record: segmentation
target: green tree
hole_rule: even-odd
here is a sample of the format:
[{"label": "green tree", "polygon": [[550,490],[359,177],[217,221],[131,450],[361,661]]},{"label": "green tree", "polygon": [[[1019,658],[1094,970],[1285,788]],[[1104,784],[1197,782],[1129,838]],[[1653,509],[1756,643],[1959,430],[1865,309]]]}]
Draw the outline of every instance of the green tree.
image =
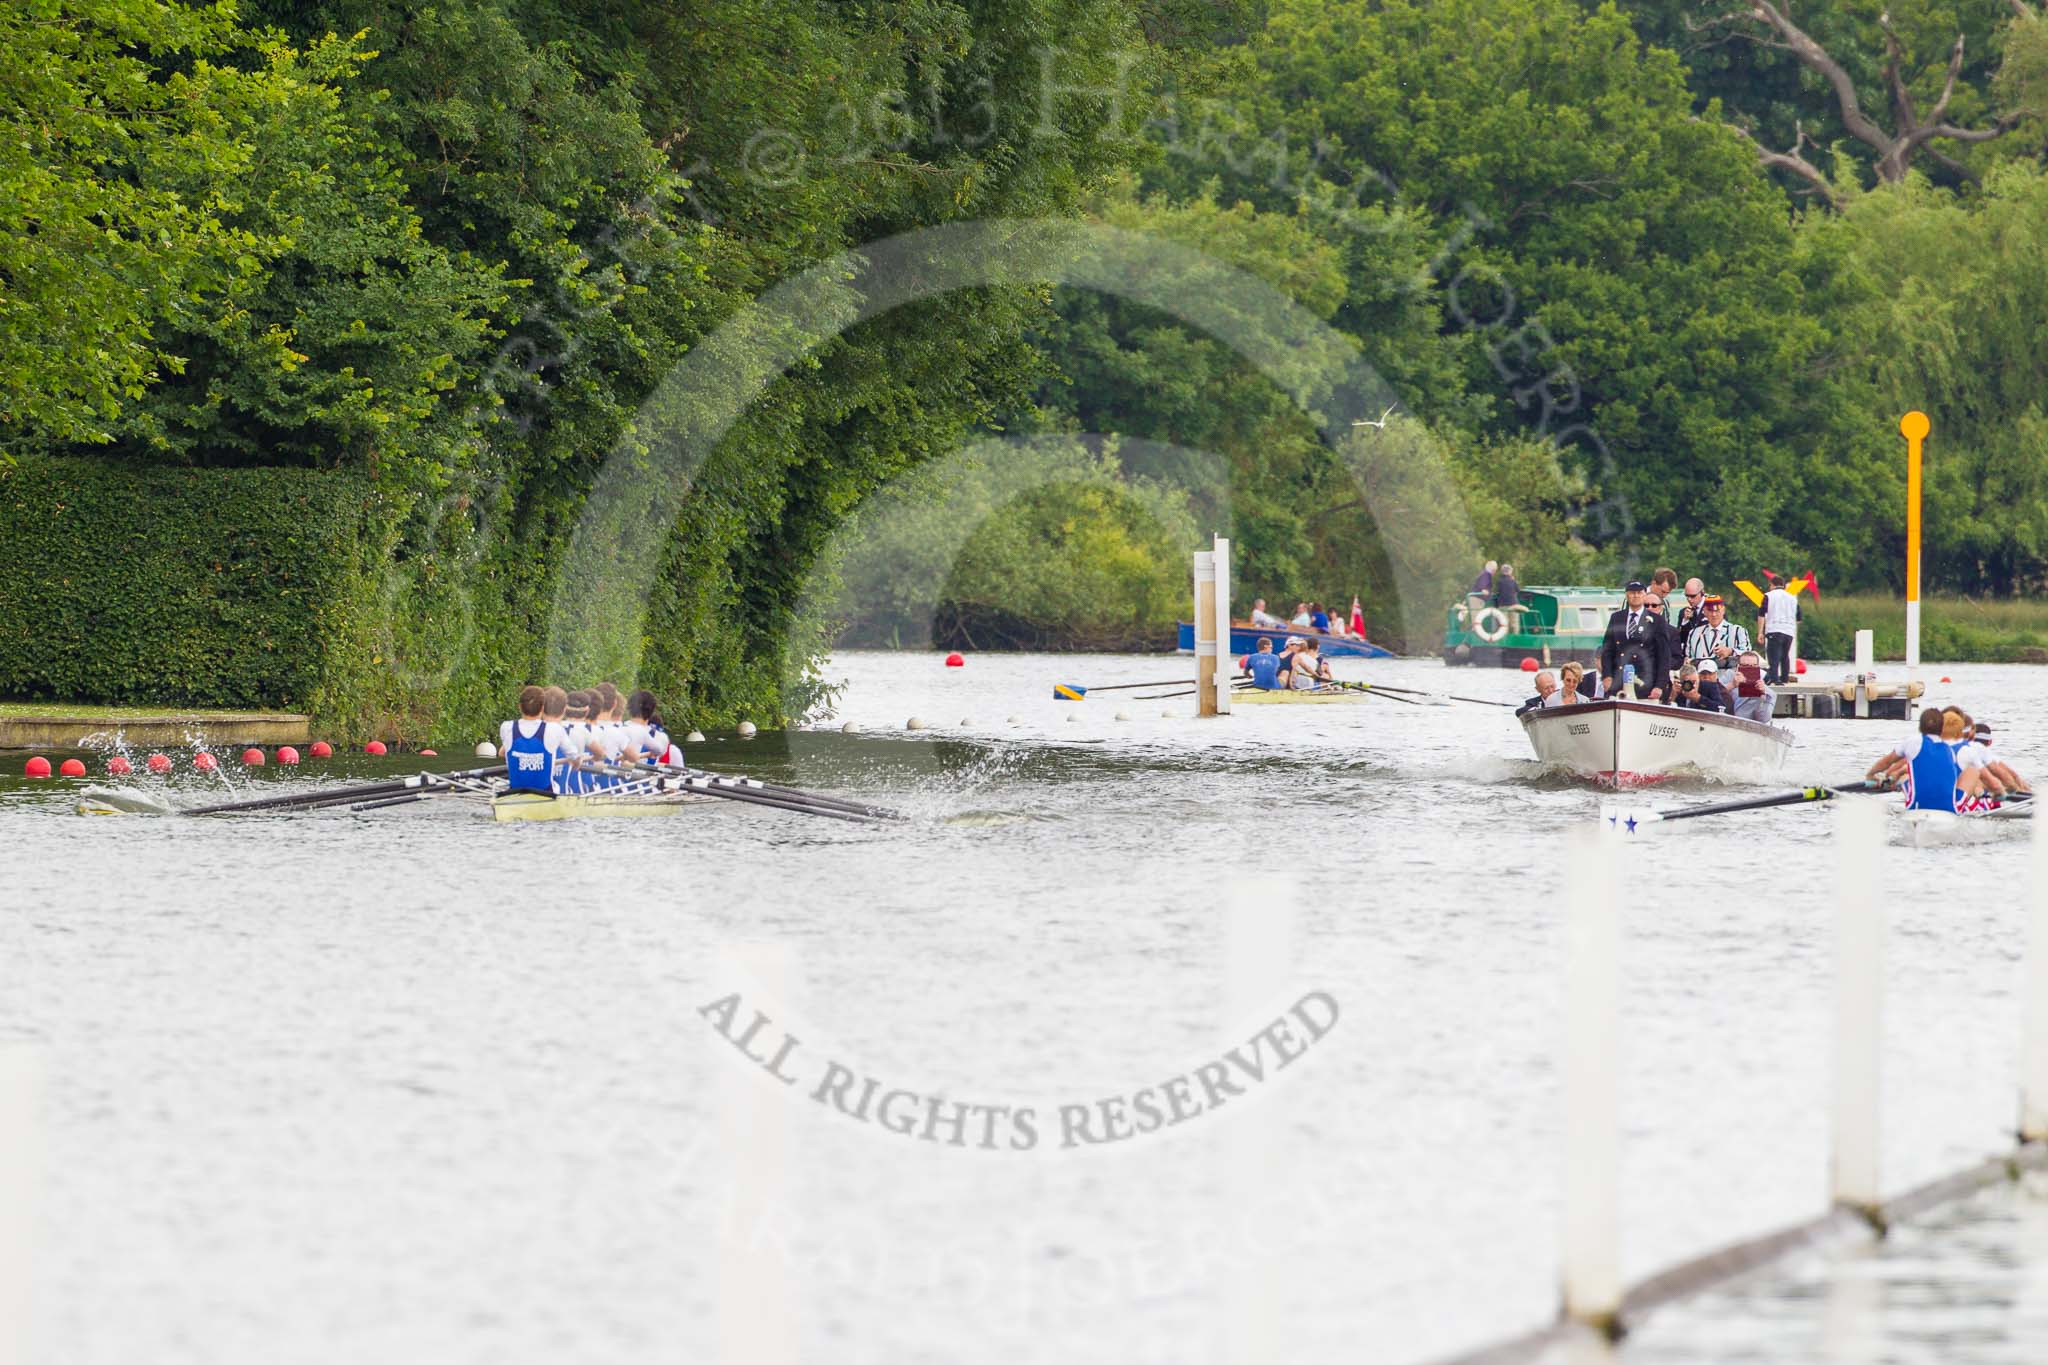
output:
[{"label": "green tree", "polygon": [[131,402],[184,361],[164,338],[174,320],[217,321],[231,315],[275,240],[231,225],[253,151],[241,134],[249,122],[288,97],[273,69],[243,72],[225,61],[247,43],[228,6],[162,5],[146,0],[100,0],[90,6],[58,0],[19,0],[0,11],[0,441],[44,443],[104,443]]}]

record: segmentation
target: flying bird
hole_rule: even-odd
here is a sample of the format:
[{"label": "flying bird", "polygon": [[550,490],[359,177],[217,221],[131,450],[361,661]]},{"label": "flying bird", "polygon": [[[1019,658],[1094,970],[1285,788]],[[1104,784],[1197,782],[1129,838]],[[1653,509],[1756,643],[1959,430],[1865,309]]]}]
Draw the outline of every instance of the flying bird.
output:
[{"label": "flying bird", "polygon": [[1378,421],[1366,420],[1355,421],[1350,425],[1354,427],[1371,426],[1383,430],[1386,426],[1388,418],[1393,414],[1398,407],[1398,403],[1387,407]]}]

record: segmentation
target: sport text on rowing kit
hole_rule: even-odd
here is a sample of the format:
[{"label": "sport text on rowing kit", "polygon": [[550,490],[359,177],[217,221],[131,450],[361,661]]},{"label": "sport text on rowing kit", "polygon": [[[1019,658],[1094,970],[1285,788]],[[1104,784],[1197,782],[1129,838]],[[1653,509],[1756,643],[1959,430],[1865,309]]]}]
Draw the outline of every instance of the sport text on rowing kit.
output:
[{"label": "sport text on rowing kit", "polygon": [[832,1058],[813,1055],[767,1011],[747,1003],[740,992],[728,993],[700,1007],[698,1013],[741,1055],[775,1081],[835,1114],[887,1134],[948,1147],[989,1151],[1073,1150],[1113,1145],[1170,1129],[1249,1097],[1297,1062],[1334,1029],[1341,1015],[1336,999],[1327,992],[1314,988],[1217,1057],[1155,1083],[1111,1095],[1051,1105],[966,1102],[895,1085]]}]

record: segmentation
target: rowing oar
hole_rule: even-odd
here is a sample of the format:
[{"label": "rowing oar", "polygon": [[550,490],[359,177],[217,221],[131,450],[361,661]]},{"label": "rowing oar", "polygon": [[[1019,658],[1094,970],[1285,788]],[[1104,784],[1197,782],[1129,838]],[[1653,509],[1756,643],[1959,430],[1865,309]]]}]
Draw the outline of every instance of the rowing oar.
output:
[{"label": "rowing oar", "polygon": [[634,764],[606,769],[621,774],[641,774],[653,772],[662,777],[661,791],[713,796],[795,812],[858,822],[874,822],[904,819],[899,813],[789,788],[775,787],[750,779],[728,777],[702,772],[682,772],[645,764]]},{"label": "rowing oar", "polygon": [[1371,687],[1382,692],[1405,693],[1416,696],[1438,698],[1446,700],[1513,709],[1514,703],[1495,700],[1470,698],[1453,694],[1440,694],[1414,689],[1403,688],[1381,683],[1371,683]]},{"label": "rowing oar", "polygon": [[1084,699],[1091,690],[1099,692],[1168,686],[1193,686],[1195,679],[1110,685],[1090,686],[1067,683],[1056,683],[1053,687],[1054,700],[1078,701]]},{"label": "rowing oar", "polygon": [[1443,705],[1439,699],[1421,700],[1414,697],[1395,695],[1396,691],[1407,691],[1407,689],[1385,689],[1376,684],[1330,679],[1322,680],[1323,687],[1378,695],[1384,698],[1418,706]]},{"label": "rowing oar", "polygon": [[731,777],[676,765],[641,762],[633,765],[653,774],[669,777],[707,777],[720,782],[739,783],[760,792],[786,800],[801,800],[877,819],[902,819],[901,814],[892,810],[795,788],[763,782],[757,779]]},{"label": "rowing oar", "polygon": [[1633,808],[1615,805],[1603,806],[1601,816],[1609,825],[1634,833],[1638,826],[1748,810],[1827,801],[1838,795],[1879,789],[1878,784],[1868,779],[1838,787],[1813,786],[1765,797],[1700,805],[1669,811],[1659,811],[1652,807]]},{"label": "rowing oar", "polygon": [[187,815],[233,814],[315,807],[359,801],[416,790],[451,781],[472,779],[504,771],[502,763],[488,767],[440,774],[422,772],[409,778],[290,794],[247,801],[180,809],[175,813]]}]

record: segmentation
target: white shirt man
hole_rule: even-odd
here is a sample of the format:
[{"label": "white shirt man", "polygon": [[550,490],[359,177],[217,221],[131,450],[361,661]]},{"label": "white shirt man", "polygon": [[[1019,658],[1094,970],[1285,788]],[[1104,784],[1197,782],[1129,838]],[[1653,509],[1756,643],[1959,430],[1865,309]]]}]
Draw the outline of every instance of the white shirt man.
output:
[{"label": "white shirt man", "polygon": [[1792,644],[1799,614],[1799,606],[1793,594],[1775,585],[1765,596],[1760,612],[1760,623],[1765,636],[1767,655],[1767,681],[1776,684],[1790,683],[1793,675]]},{"label": "white shirt man", "polygon": [[1796,598],[1782,587],[1773,587],[1765,596],[1762,610],[1765,634],[1792,634],[1800,611]]},{"label": "white shirt man", "polygon": [[1250,617],[1253,625],[1265,627],[1284,627],[1287,623],[1266,609],[1266,600],[1262,598],[1254,601]]}]

